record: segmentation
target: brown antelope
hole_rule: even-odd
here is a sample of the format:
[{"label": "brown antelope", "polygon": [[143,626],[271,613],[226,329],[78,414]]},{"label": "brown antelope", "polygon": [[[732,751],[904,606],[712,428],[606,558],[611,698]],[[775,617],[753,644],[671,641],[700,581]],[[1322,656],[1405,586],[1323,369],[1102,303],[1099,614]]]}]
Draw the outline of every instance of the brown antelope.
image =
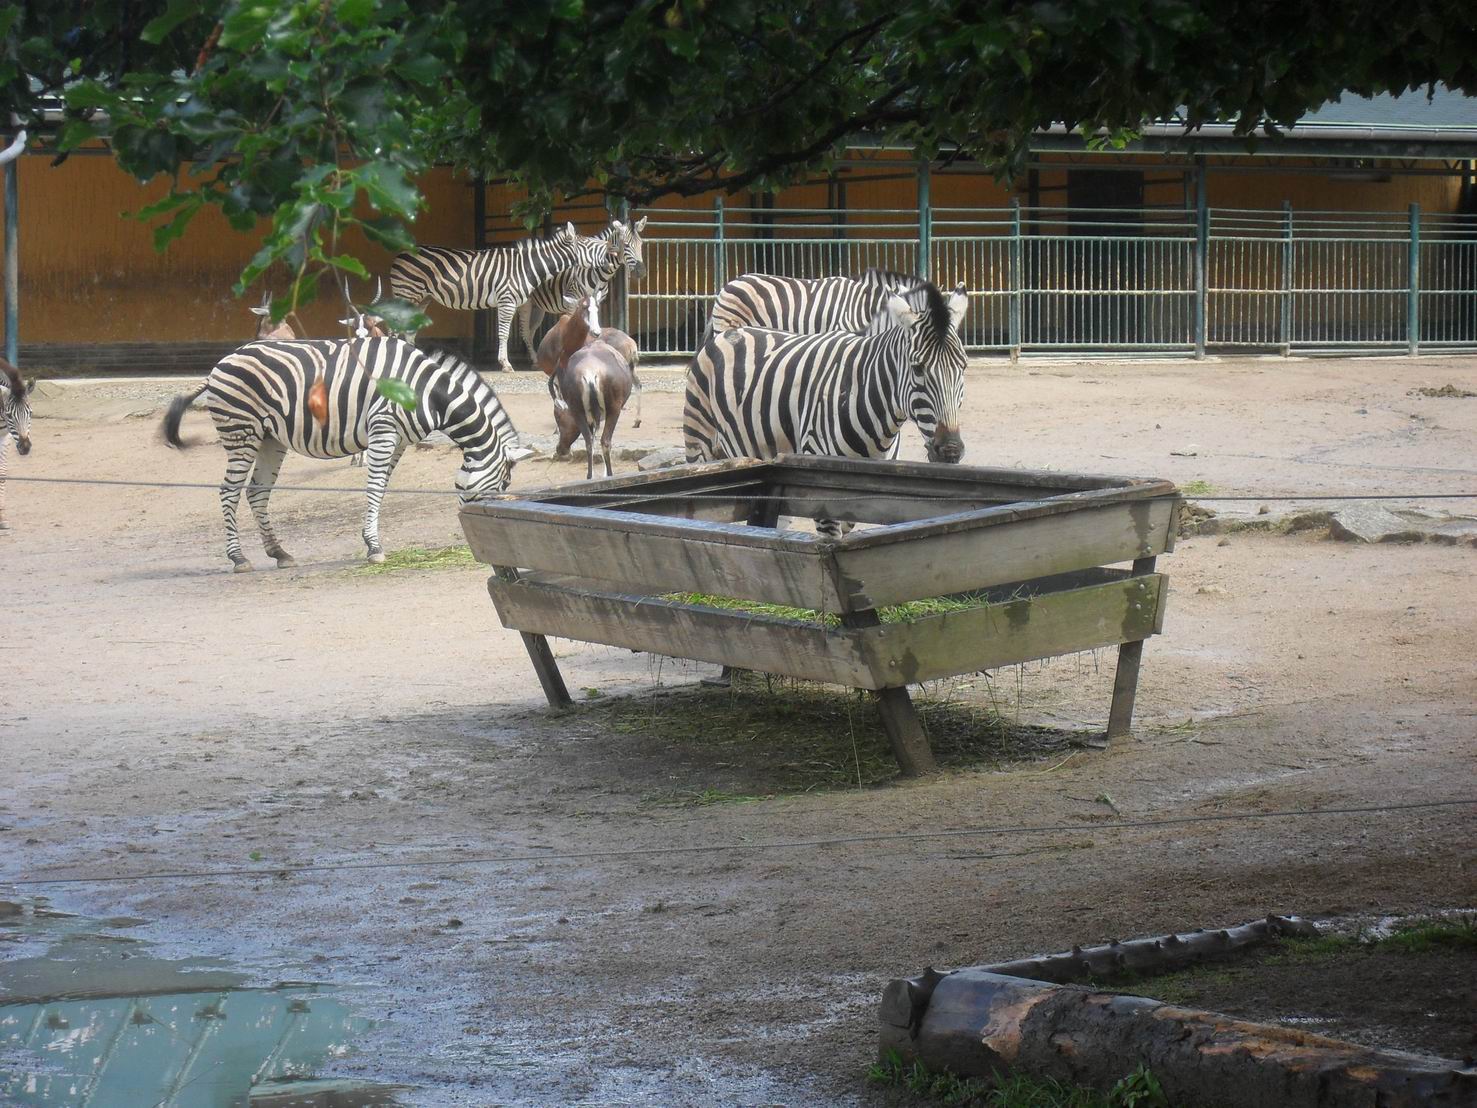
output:
[{"label": "brown antelope", "polygon": [[626,338],[621,349],[603,339],[591,298],[585,296],[557,326],[559,347],[549,385],[560,435],[555,457],[566,456],[576,435],[584,438],[587,454],[587,480],[593,478],[594,437],[599,432],[605,475],[612,476],[611,445],[617,422],[631,392],[640,385],[624,350],[634,351],[634,344],[619,331],[614,334]]}]

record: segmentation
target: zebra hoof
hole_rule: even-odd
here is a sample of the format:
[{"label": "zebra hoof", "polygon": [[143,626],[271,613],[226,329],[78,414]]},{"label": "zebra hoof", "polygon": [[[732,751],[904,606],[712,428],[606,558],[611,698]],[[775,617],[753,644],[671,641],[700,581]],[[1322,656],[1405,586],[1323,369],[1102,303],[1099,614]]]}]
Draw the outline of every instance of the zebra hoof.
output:
[{"label": "zebra hoof", "polygon": [[287,554],[282,554],[276,557],[276,566],[281,569],[290,568],[295,568],[297,564],[294,558]]},{"label": "zebra hoof", "polygon": [[367,556],[367,561],[372,564],[381,564],[385,562],[386,557],[383,551],[370,551]]},{"label": "zebra hoof", "polygon": [[250,562],[244,560],[233,563],[233,572],[240,573],[251,572],[253,568]]}]

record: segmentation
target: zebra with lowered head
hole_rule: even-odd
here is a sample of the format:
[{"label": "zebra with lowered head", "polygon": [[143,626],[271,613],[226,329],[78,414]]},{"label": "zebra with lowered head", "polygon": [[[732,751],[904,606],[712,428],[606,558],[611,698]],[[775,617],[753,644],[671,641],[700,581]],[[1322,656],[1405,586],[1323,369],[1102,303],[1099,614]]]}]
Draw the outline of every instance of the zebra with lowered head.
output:
[{"label": "zebra with lowered head", "polygon": [[0,530],[9,528],[5,520],[5,492],[7,469],[6,457],[11,439],[15,440],[18,454],[25,455],[31,451],[30,425],[31,421],[30,395],[36,382],[26,383],[17,369],[7,360],[0,358],[0,409],[4,410],[0,422]]},{"label": "zebra with lowered head", "polygon": [[569,311],[571,306],[587,296],[595,303],[603,301],[616,274],[623,265],[632,279],[639,280],[645,277],[644,246],[641,234],[647,224],[646,216],[629,225],[616,221],[597,237],[605,241],[621,235],[618,253],[609,254],[604,262],[596,266],[575,266],[541,283],[516,311],[517,322],[531,361],[538,359],[533,337],[545,315],[558,317]]},{"label": "zebra with lowered head", "polygon": [[[531,452],[517,446],[517,433],[493,390],[473,368],[450,354],[425,352],[400,339],[375,337],[344,340],[257,341],[241,347],[218,362],[198,391],[175,398],[163,422],[167,442],[181,448],[180,424],[186,410],[202,395],[229,460],[219,495],[226,528],[226,554],[238,572],[252,569],[242,552],[236,517],[240,494],[250,474],[247,496],[268,553],[281,568],[296,564],[276,536],[268,516],[268,500],[287,450],[315,458],[341,458],[365,451],[368,462],[367,510],[362,534],[371,563],[385,560],[378,533],[379,510],[390,476],[406,448],[439,429],[463,451],[463,463],[455,482],[463,503],[507,489],[515,462]],[[415,406],[409,409],[381,394],[376,385],[383,381],[397,382],[415,395]]]},{"label": "zebra with lowered head", "polygon": [[[893,453],[902,423],[911,418],[925,434],[931,461],[959,462],[964,454],[959,427],[966,358],[957,330],[968,304],[962,285],[947,299],[929,284],[923,311],[915,311],[896,293],[884,303],[893,325],[867,336],[838,331],[811,335],[793,335],[762,328],[733,328],[713,335],[689,365],[682,429],[688,462],[736,458],[768,458],[784,452],[879,459]],[[822,534],[838,534],[835,521],[820,520]]]},{"label": "zebra with lowered head", "polygon": [[858,277],[837,277],[806,279],[766,274],[745,274],[730,281],[718,292],[709,319],[707,336],[736,327],[762,327],[798,334],[812,334],[833,331],[863,332],[887,321],[883,309],[890,294],[901,294],[916,311],[924,306],[923,291],[930,284],[923,278],[874,268],[866,270]]},{"label": "zebra with lowered head", "polygon": [[432,301],[455,310],[498,309],[498,360],[501,370],[512,370],[506,347],[515,310],[543,283],[578,266],[594,269],[607,265],[612,254],[618,258],[624,241],[619,233],[606,238],[580,236],[571,222],[549,238],[525,240],[479,251],[420,245],[415,252],[397,253],[390,268],[391,295],[418,307]]}]

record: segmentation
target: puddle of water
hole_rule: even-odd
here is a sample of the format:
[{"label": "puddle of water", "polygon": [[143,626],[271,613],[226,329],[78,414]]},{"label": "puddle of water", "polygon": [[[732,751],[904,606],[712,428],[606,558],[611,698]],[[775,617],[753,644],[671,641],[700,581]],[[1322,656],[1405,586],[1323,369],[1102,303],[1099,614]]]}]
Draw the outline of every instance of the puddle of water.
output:
[{"label": "puddle of water", "polygon": [[117,1108],[128,1105],[194,1108],[331,1108],[400,1104],[394,1087],[313,1078],[327,1061],[352,1053],[352,1041],[372,1026],[332,993],[342,991],[321,983],[288,983],[266,988],[248,986],[246,976],[207,959],[167,960],[149,956],[146,943],[107,932],[110,927],[136,925],[134,920],[90,921],[50,911],[44,901],[0,902],[0,932],[11,952],[30,955],[0,961],[0,1104],[39,1108]]}]

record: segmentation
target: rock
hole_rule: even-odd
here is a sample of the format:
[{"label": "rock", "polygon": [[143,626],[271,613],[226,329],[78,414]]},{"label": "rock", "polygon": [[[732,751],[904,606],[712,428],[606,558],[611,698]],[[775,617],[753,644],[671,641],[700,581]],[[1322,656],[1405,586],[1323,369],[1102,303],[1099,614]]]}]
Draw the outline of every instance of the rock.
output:
[{"label": "rock", "polygon": [[648,471],[686,463],[686,456],[685,449],[681,447],[665,447],[646,454],[637,460],[638,468],[643,471]]},{"label": "rock", "polygon": [[1189,444],[1181,448],[1173,449],[1169,452],[1171,456],[1192,457],[1198,456],[1198,444]]},{"label": "rock", "polygon": [[1378,504],[1370,502],[1353,502],[1334,511],[1329,524],[1330,537],[1342,541],[1370,543],[1404,543],[1424,541],[1426,536],[1423,530]]}]

